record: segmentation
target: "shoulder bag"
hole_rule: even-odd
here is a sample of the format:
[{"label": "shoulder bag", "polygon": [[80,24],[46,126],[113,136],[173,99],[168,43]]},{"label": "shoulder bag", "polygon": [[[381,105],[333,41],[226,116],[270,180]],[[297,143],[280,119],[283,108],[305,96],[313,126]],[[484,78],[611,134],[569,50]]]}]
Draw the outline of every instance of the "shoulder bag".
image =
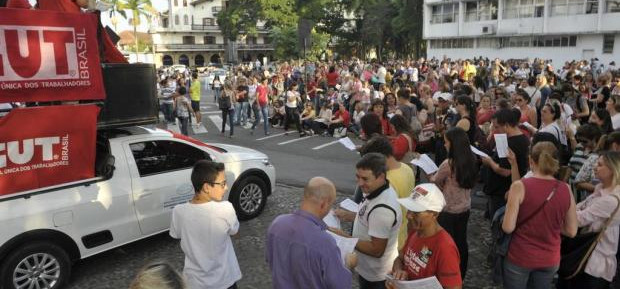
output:
[{"label": "shoulder bag", "polygon": [[618,196],[611,194],[618,202],[614,211],[606,221],[600,232],[593,232],[584,234],[580,234],[573,238],[563,237],[561,245],[561,257],[560,266],[558,270],[558,275],[562,278],[567,280],[575,277],[584,270],[588,260],[609,225],[620,208],[620,199]]}]

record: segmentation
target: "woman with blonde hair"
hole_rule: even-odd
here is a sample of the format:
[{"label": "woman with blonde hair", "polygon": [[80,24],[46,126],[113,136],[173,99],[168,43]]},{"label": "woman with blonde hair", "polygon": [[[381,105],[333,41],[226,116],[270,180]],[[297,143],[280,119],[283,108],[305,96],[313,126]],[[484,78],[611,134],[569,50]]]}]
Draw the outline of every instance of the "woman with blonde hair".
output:
[{"label": "woman with blonde hair", "polygon": [[[542,141],[533,146],[529,160],[530,166],[533,173],[532,177],[524,178],[513,183],[507,194],[507,203],[502,228],[506,233],[512,233],[512,239],[504,262],[503,275],[504,289],[531,288],[551,288],[554,276],[559,267],[561,256],[560,252],[561,236],[575,237],[577,230],[577,218],[575,208],[575,202],[569,186],[564,182],[555,179],[554,175],[559,169],[556,146],[550,142]],[[514,158],[508,157],[511,164],[517,163]]]},{"label": "woman with blonde hair", "polygon": [[617,264],[616,255],[618,244],[619,234],[620,214],[612,215],[618,205],[618,197],[620,197],[620,152],[609,151],[601,154],[595,168],[595,175],[601,181],[595,188],[593,193],[577,205],[577,220],[582,233],[599,232],[609,218],[613,218],[605,230],[602,237],[592,252],[583,271],[559,288],[586,288],[591,289],[608,288],[616,273]]},{"label": "woman with blonde hair", "polygon": [[157,263],[152,263],[144,267],[138,274],[132,282],[129,289],[182,289],[187,288],[182,277],[170,264],[163,262],[155,262]]}]

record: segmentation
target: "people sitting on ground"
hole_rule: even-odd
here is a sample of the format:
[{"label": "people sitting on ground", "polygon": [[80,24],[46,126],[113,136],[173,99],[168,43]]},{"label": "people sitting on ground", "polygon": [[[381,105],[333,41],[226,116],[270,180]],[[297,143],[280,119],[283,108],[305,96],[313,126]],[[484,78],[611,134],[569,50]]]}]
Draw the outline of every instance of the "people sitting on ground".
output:
[{"label": "people sitting on ground", "polygon": [[341,103],[336,105],[338,109],[333,115],[330,121],[328,128],[328,135],[333,136],[338,138],[339,137],[346,136],[347,130],[350,124],[350,117],[349,113],[343,103]]}]

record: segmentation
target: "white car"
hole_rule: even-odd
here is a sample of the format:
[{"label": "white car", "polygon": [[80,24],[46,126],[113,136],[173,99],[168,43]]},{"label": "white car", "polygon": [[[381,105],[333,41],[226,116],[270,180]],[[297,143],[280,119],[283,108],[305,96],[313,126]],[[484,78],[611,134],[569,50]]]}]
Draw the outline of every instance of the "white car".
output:
[{"label": "white car", "polygon": [[170,70],[174,72],[181,73],[185,73],[187,69],[187,67],[185,65],[181,64],[176,64],[178,65],[174,65],[170,66]]},{"label": "white car", "polygon": [[216,75],[219,77],[220,81],[222,84],[224,83],[227,76],[227,71],[223,69],[216,69],[212,71],[208,73],[208,74],[205,78],[205,85],[209,88],[207,89],[211,89],[211,85]]},{"label": "white car", "polygon": [[221,144],[209,144],[164,130],[139,127],[98,131],[97,147],[96,178],[4,196],[0,197],[0,288],[6,289],[23,288],[62,288],[69,279],[72,263],[76,261],[149,236],[169,230],[172,207],[190,201],[194,194],[190,178],[193,165],[197,160],[210,159],[225,164],[225,173],[230,191],[226,197],[231,201],[240,219],[245,220],[255,217],[261,213],[271,192],[275,187],[275,169],[266,155],[257,151],[237,146]]}]

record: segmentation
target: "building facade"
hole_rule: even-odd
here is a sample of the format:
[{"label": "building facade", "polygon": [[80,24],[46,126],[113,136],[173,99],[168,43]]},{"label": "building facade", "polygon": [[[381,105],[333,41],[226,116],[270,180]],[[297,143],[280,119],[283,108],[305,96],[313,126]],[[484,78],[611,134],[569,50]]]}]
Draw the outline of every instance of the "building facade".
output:
[{"label": "building facade", "polygon": [[269,44],[268,30],[259,25],[257,36],[242,35],[235,41],[229,41],[222,33],[217,23],[217,16],[227,5],[228,1],[224,0],[168,0],[168,10],[163,12],[159,16],[156,24],[152,31],[155,62],[157,66],[165,65],[182,64],[189,66],[204,66],[210,63],[234,63],[254,61],[258,59],[262,62],[272,59],[273,46]]},{"label": "building facade", "polygon": [[471,1],[445,0],[424,0],[424,38],[427,42],[427,56],[441,59],[445,56],[455,59],[460,58],[486,57],[490,58],[513,59],[537,58],[550,59],[557,68],[567,61],[598,58],[601,64],[607,65],[611,61],[620,61],[620,0],[475,0]]}]

